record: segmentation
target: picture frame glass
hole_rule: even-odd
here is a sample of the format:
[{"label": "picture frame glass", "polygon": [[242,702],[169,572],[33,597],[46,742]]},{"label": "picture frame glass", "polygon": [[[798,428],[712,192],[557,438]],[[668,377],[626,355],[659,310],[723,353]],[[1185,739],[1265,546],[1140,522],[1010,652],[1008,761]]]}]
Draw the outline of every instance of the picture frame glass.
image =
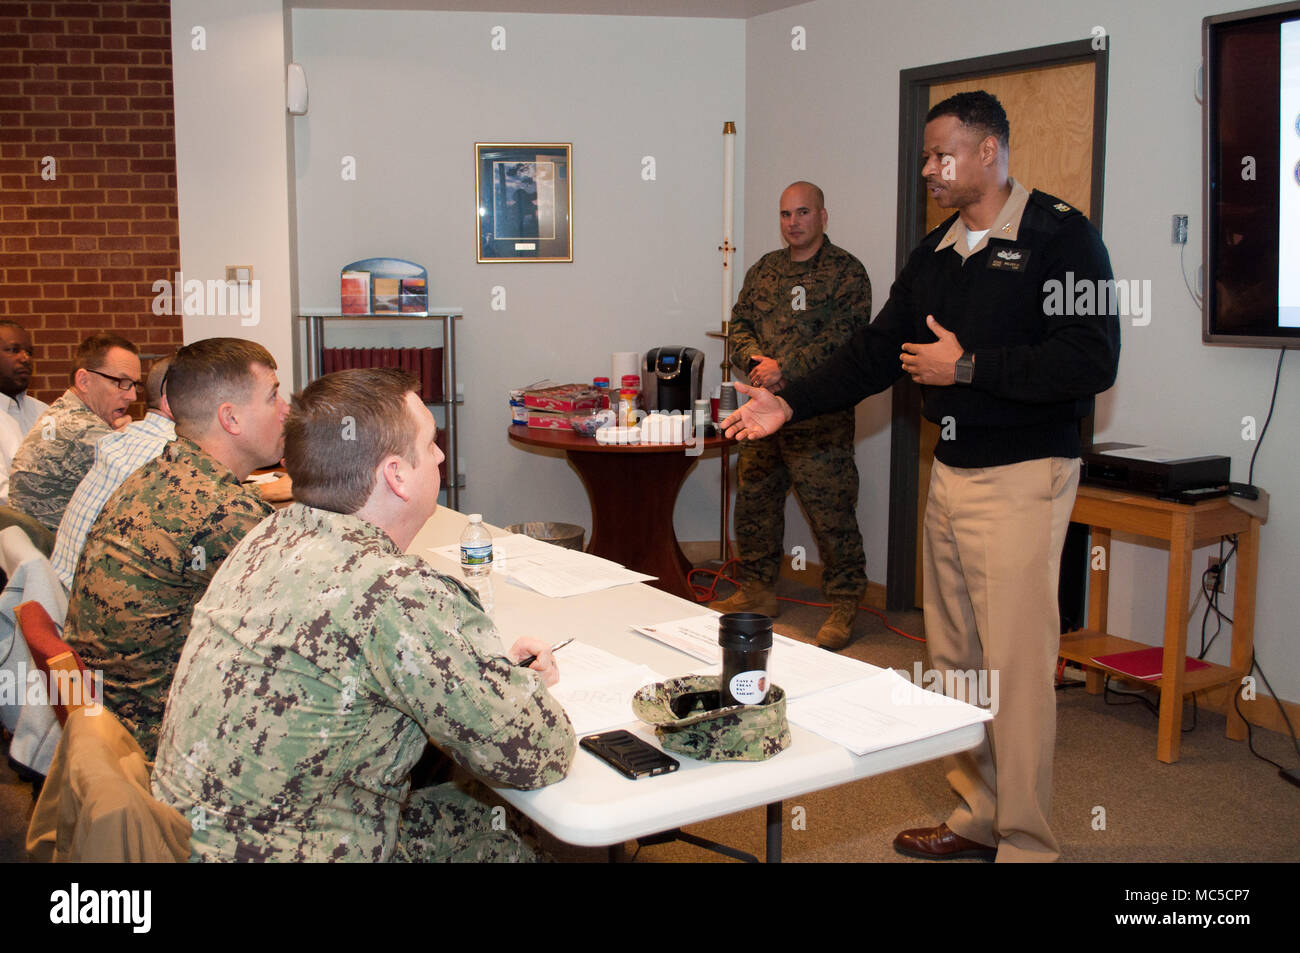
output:
[{"label": "picture frame glass", "polygon": [[477,261],[482,262],[537,261],[548,262],[572,262],[571,183],[571,145],[563,143],[476,143]]}]

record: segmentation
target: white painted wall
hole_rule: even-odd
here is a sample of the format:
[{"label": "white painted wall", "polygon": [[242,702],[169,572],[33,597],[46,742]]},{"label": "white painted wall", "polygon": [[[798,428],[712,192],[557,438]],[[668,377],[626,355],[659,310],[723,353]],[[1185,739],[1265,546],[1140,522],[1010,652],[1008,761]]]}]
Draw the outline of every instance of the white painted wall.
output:
[{"label": "white painted wall", "polygon": [[[310,113],[295,120],[300,304],[338,308],[339,268],[356,259],[384,255],[410,259],[428,267],[431,303],[465,310],[458,329],[462,469],[469,479],[459,504],[499,524],[532,519],[563,520],[591,528],[588,501],[580,480],[564,459],[518,449],[506,440],[508,389],[543,378],[580,382],[609,374],[609,352],[678,343],[701,348],[711,357],[704,384],[710,389],[720,380],[721,343],[704,335],[719,324],[722,123],[744,118],[744,22],[727,20],[491,14],[295,10],[292,26],[294,58],[305,67],[310,93]],[[574,263],[476,264],[473,144],[477,141],[556,141],[573,143]],[[675,526],[681,539],[717,538],[719,465],[715,458],[698,463],[679,496]],[[356,159],[357,180],[345,182],[340,171],[345,154]],[[490,310],[493,286],[506,288],[506,311]],[[506,51],[491,50],[491,28],[505,26]],[[642,156],[655,157],[657,180],[642,180]],[[736,162],[743,168],[743,127]]]},{"label": "white painted wall", "polygon": [[[275,356],[286,389],[292,380],[291,315],[292,287],[287,127],[284,93],[285,19],[281,0],[173,0],[171,5],[181,267],[186,279],[224,279],[226,265],[252,265],[261,289],[257,325],[245,325],[241,316],[187,316],[182,324],[185,342],[216,336],[235,336],[259,341]],[[193,49],[194,28],[202,27],[206,50]]]},{"label": "white painted wall", "polygon": [[[792,177],[810,177],[825,189],[834,239],[864,260],[880,306],[894,274],[899,70],[1089,37],[1096,24],[1111,35],[1104,232],[1117,277],[1151,280],[1154,306],[1149,327],[1125,326],[1118,384],[1098,401],[1097,439],[1149,442],[1191,453],[1219,452],[1232,456],[1234,478],[1244,481],[1253,445],[1241,440],[1241,418],[1253,414],[1262,426],[1270,394],[1277,351],[1209,347],[1200,342],[1200,313],[1183,287],[1177,247],[1169,243],[1171,214],[1191,214],[1188,268],[1198,264],[1201,235],[1201,109],[1192,94],[1202,16],[1257,5],[1229,0],[1154,0],[1140,4],[1105,0],[1084,5],[1063,0],[1008,0],[997,5],[923,1],[903,4],[881,0],[820,0],[747,21],[746,146],[747,263],[777,243],[776,221],[759,213]],[[1272,514],[1263,531],[1256,629],[1257,655],[1274,688],[1282,698],[1300,699],[1300,643],[1294,638],[1300,603],[1295,567],[1300,560],[1300,482],[1292,455],[1300,437],[1296,395],[1300,361],[1287,359],[1272,425],[1256,465],[1255,481],[1272,492]],[[1111,583],[1110,631],[1153,644],[1161,640],[1167,556],[1153,545],[1116,542]],[[872,578],[884,576],[888,513],[889,397],[870,398],[859,410],[858,462],[864,479],[859,511]],[[1207,657],[1226,664],[1230,634],[1225,631]],[[795,53],[790,43],[793,26],[806,28],[807,50]],[[792,530],[787,530],[787,545],[811,539],[806,530]],[[1197,551],[1194,565],[1203,568],[1210,550]],[[1193,636],[1199,642],[1199,612]]]}]

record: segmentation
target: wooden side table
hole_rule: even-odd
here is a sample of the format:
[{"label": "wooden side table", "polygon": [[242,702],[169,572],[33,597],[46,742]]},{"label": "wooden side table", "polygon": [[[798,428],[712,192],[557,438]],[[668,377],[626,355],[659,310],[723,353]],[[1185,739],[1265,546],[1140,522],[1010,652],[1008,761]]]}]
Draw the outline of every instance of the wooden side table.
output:
[{"label": "wooden side table", "polygon": [[[1104,673],[1121,674],[1092,662],[1093,657],[1148,648],[1146,644],[1107,634],[1107,622],[1111,535],[1116,530],[1166,541],[1169,551],[1164,631],[1162,675],[1154,683],[1160,690],[1157,758],[1169,764],[1179,760],[1184,695],[1229,684],[1236,688],[1252,667],[1260,520],[1222,498],[1189,505],[1165,502],[1152,497],[1080,485],[1071,520],[1090,527],[1090,586],[1087,627],[1062,636],[1060,656],[1084,665],[1087,675],[1086,690],[1091,694],[1102,693]],[[1232,534],[1238,534],[1236,583],[1232,598],[1232,636],[1229,666],[1210,664],[1207,669],[1185,672],[1187,629],[1189,623],[1193,549]],[[1227,714],[1227,737],[1236,740],[1246,739],[1245,724],[1230,704]]]},{"label": "wooden side table", "polygon": [[657,578],[648,584],[693,602],[697,601],[687,579],[692,566],[678,544],[673,519],[678,491],[691,465],[703,453],[726,447],[735,441],[716,436],[704,439],[703,447],[665,444],[605,445],[569,430],[534,429],[514,424],[508,429],[509,439],[519,445],[564,451],[587,487],[594,528],[586,551]]}]

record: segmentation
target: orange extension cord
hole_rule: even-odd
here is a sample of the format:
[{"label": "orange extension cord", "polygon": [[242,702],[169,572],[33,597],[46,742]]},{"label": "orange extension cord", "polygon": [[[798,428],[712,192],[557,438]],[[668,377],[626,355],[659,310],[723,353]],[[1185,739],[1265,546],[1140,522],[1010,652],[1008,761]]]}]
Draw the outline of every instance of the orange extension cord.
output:
[{"label": "orange extension cord", "polygon": [[[716,588],[719,581],[725,581],[739,587],[739,582],[733,578],[724,574],[739,561],[731,557],[717,570],[693,568],[688,574],[688,581],[695,595],[697,602],[706,603],[714,601],[717,597]],[[859,606],[859,610],[868,612],[880,618],[887,629],[907,639],[924,643],[925,639],[910,634],[890,624],[884,614],[873,607]],[[830,608],[830,604],[795,599],[786,597],[778,597],[779,601],[814,607]],[[694,576],[702,573],[712,578],[711,584],[707,586],[697,584],[691,581]]]}]

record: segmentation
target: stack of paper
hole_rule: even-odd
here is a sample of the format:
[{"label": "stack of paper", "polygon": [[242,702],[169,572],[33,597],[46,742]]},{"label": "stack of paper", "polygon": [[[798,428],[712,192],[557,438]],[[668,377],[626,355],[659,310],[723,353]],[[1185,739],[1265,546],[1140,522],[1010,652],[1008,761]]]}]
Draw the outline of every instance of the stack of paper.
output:
[{"label": "stack of paper", "polygon": [[[656,577],[626,569],[617,563],[589,554],[561,547],[518,534],[493,537],[495,571],[504,575],[510,580],[546,596],[559,598],[588,593],[623,585],[652,580]],[[459,561],[459,545],[436,547],[432,551],[453,561]]]},{"label": "stack of paper", "polygon": [[884,669],[869,677],[842,684],[789,703],[786,710],[789,721],[843,746],[858,755],[938,735],[963,727],[992,719],[991,712],[921,688],[891,669]]},{"label": "stack of paper", "polygon": [[550,693],[563,705],[577,734],[582,735],[624,725],[637,720],[631,706],[632,696],[642,686],[664,680],[663,676],[646,666],[634,664],[603,650],[575,640],[555,654],[561,677]]}]

